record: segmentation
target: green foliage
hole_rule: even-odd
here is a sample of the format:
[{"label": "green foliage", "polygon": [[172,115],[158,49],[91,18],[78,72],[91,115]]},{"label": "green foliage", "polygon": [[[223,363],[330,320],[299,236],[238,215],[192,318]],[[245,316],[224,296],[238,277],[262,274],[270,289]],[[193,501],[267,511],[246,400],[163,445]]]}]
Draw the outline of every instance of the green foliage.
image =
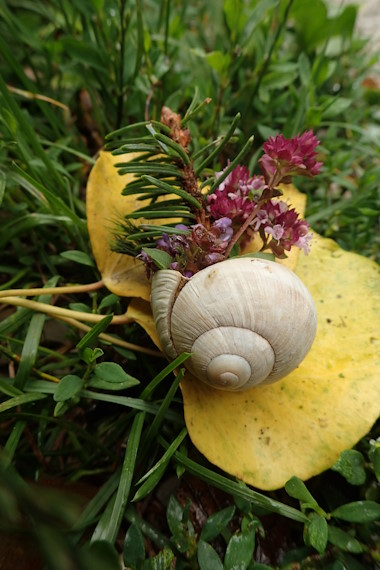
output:
[{"label": "green foliage", "polygon": [[365,461],[363,456],[358,450],[346,450],[341,455],[336,463],[332,468],[334,470],[338,472],[350,483],[354,485],[362,485],[366,480]]},{"label": "green foliage", "polygon": [[[376,258],[378,254],[380,111],[379,85],[372,76],[372,60],[362,54],[365,42],[353,34],[357,8],[351,5],[335,12],[329,2],[294,0],[241,0],[178,2],[95,0],[37,2],[0,0],[0,177],[1,231],[0,290],[99,281],[88,240],[84,198],[87,175],[105,141],[114,150],[125,136],[123,152],[141,151],[146,157],[164,152],[185,162],[189,159],[158,125],[163,104],[182,114],[182,125],[190,127],[196,174],[220,171],[232,156],[254,168],[264,139],[281,131],[288,137],[312,127],[321,140],[324,169],[319,179],[302,184],[308,195],[308,220],[317,231],[338,241],[342,247]],[[26,533],[49,569],[120,569],[120,553],[126,565],[137,570],[183,568],[210,570],[287,568],[366,569],[379,562],[380,447],[378,426],[353,450],[344,452],[331,471],[306,483],[292,477],[284,490],[263,494],[223,475],[196,455],[186,436],[179,386],[181,376],[172,373],[189,355],[183,355],[169,365],[162,359],[140,354],[133,346],[154,349],[139,327],[126,322],[116,327],[111,323],[114,314],[124,315],[129,301],[96,287],[85,292],[43,293],[34,298],[39,302],[103,315],[102,321],[79,328],[78,322],[53,319],[25,307],[1,308],[0,337],[0,425],[1,429],[0,486],[1,529],[14,532],[22,545]],[[169,165],[156,162],[144,174],[143,185],[149,195],[165,193],[165,180],[180,174]],[[211,508],[200,492],[188,493],[192,477],[206,485],[208,500],[218,489],[224,500]],[[266,538],[278,534],[283,538],[280,546],[264,557]],[[167,205],[173,217],[192,216],[191,209]],[[86,489],[80,500],[73,490],[78,483]],[[46,490],[46,480],[55,481],[59,491]],[[160,208],[151,206],[145,216],[157,216]],[[153,504],[158,516],[148,516]]]}]

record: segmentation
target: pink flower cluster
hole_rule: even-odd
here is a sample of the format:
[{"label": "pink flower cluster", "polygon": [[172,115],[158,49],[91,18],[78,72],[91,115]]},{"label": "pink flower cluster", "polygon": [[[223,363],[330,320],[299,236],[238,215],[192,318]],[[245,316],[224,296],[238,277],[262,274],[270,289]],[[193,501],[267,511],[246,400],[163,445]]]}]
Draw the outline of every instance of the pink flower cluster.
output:
[{"label": "pink flower cluster", "polygon": [[319,173],[322,163],[316,161],[316,152],[315,150],[319,143],[312,130],[309,130],[301,135],[297,135],[291,139],[285,139],[283,135],[279,135],[275,137],[270,137],[267,142],[263,145],[264,154],[259,161],[259,164],[264,176],[266,184],[272,188],[281,183],[291,183],[291,176],[301,176],[312,177]]},{"label": "pink flower cluster", "polygon": [[[278,257],[285,257],[285,253],[294,245],[307,254],[310,248],[311,233],[308,223],[284,201],[278,198],[281,193],[276,187],[281,183],[290,183],[293,176],[301,176],[312,177],[319,173],[322,163],[316,160],[316,148],[319,142],[311,130],[291,139],[285,139],[283,135],[269,138],[263,146],[264,154],[258,162],[263,174],[250,176],[248,169],[241,165],[234,168],[207,199],[205,206],[206,223],[193,225],[189,228],[183,225],[175,226],[186,233],[171,235],[164,234],[156,243],[156,248],[167,252],[172,260],[170,267],[189,277],[203,268],[223,260],[236,242],[241,243],[257,231],[263,242],[263,250],[269,249]],[[148,272],[157,269],[151,259],[143,252],[139,256],[146,264]],[[216,173],[216,179],[221,177],[223,171]]]},{"label": "pink flower cluster", "polygon": [[310,228],[308,224],[304,219],[300,219],[295,209],[290,209],[287,203],[282,200],[275,199],[271,199],[263,205],[257,213],[252,223],[252,227],[254,231],[259,231],[265,243],[270,235],[271,240],[268,245],[276,257],[283,257],[285,252],[290,250],[293,245],[301,249],[305,254],[309,253],[312,234],[309,232]]},{"label": "pink flower cluster", "polygon": [[[233,222],[234,226],[241,225],[249,216],[254,208],[255,202],[261,194],[266,185],[262,176],[255,176],[251,177],[247,168],[239,165],[231,171],[216,190],[216,191],[207,197],[208,206],[208,210],[212,218],[217,219],[224,217],[230,218]],[[216,174],[216,178],[220,177],[223,171]]]}]

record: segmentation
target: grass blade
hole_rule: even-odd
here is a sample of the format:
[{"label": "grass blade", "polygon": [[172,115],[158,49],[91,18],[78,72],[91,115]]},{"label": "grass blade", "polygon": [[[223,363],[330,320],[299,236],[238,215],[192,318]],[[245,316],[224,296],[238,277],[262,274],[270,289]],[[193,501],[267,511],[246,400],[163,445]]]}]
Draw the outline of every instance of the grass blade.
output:
[{"label": "grass blade", "polygon": [[[42,332],[46,319],[46,315],[42,314],[34,314],[31,319],[27,334],[26,335],[21,355],[20,363],[17,371],[14,384],[16,388],[22,389],[29,378],[37,357]],[[58,276],[51,278],[46,284],[46,287],[54,287],[58,280]],[[38,298],[39,302],[47,303],[51,300],[51,295],[42,295]]]},{"label": "grass blade", "polygon": [[212,194],[216,190],[229,174],[240,162],[248,152],[252,145],[254,140],[254,136],[251,136],[247,141],[241,150],[235,158],[215,181],[210,188],[208,194]]},{"label": "grass blade", "polygon": [[80,539],[83,530],[92,523],[93,523],[101,509],[103,508],[105,504],[111,497],[117,488],[120,478],[121,470],[117,470],[100,489],[87,505],[73,526],[71,531],[78,531],[78,534],[75,535],[74,540],[76,542]]},{"label": "grass blade", "polygon": [[167,417],[167,412],[176,392],[180,382],[184,375],[186,369],[181,369],[173,383],[171,385],[159,409],[144,438],[144,449],[145,453],[148,450],[153,439],[158,433],[161,425],[165,417]]},{"label": "grass blade", "polygon": [[31,392],[32,393],[23,394],[10,399],[0,404],[0,413],[24,404],[29,403],[43,399],[47,397],[46,395],[41,393]]},{"label": "grass blade", "polygon": [[[244,499],[270,512],[274,512],[291,519],[300,522],[307,522],[308,518],[305,514],[298,510],[285,504],[275,500],[227,478],[193,461],[178,451],[173,455],[179,464],[184,466],[187,472],[200,478],[206,482],[228,493]],[[170,446],[160,437],[159,440],[166,449]]]},{"label": "grass blade", "polygon": [[224,146],[226,145],[233,135],[237,124],[241,117],[239,112],[235,117],[229,128],[227,132],[220,142],[210,154],[210,155],[205,158],[198,166],[195,170],[195,175],[199,175],[207,165],[211,163],[215,157],[219,155]]},{"label": "grass blade", "polygon": [[102,532],[96,536],[96,540],[105,540],[109,542],[114,543],[123,517],[128,498],[133,477],[134,471],[145,415],[144,413],[140,413],[135,416],[128,439],[125,456],[118,488],[109,517],[108,521],[103,521],[104,527]]},{"label": "grass blade", "polygon": [[24,430],[27,423],[25,420],[20,420],[16,422],[8,439],[4,446],[4,463],[10,464],[12,461],[16,451],[19,442]]},{"label": "grass blade", "polygon": [[174,453],[187,435],[187,429],[184,427],[180,433],[171,444],[164,454],[156,464],[140,479],[138,483],[142,483],[140,487],[131,501],[137,501],[141,500],[149,494],[158,484],[165,472]]}]

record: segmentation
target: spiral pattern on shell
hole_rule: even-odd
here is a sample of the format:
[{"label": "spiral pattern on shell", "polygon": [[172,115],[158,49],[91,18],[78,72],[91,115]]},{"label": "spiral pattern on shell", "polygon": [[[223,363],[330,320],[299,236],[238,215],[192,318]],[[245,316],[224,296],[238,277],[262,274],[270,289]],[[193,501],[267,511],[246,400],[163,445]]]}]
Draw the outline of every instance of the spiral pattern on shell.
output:
[{"label": "spiral pattern on shell", "polygon": [[312,297],[302,282],[294,273],[278,263],[256,258],[234,258],[211,266],[187,279],[177,272],[170,270],[160,270],[154,275],[152,289],[152,308],[156,326],[163,348],[168,357],[173,359],[183,352],[191,352],[192,356],[184,364],[194,376],[216,388],[228,390],[242,390],[260,384],[271,383],[284,377],[300,364],[310,349],[316,333],[316,312]]}]

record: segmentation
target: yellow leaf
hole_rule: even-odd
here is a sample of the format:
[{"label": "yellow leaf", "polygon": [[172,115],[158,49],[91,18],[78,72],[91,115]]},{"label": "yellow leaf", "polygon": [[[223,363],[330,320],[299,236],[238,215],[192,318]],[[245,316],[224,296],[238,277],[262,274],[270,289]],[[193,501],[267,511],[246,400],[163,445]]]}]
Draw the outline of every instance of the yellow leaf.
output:
[{"label": "yellow leaf", "polygon": [[126,316],[132,319],[141,326],[145,330],[157,347],[161,350],[161,346],[156,329],[151,309],[150,303],[141,299],[133,299],[130,303],[127,311]]},{"label": "yellow leaf", "polygon": [[125,215],[141,207],[135,196],[122,196],[122,192],[127,182],[133,179],[133,175],[120,176],[114,164],[133,158],[132,154],[115,156],[107,152],[102,151],[90,174],[87,186],[86,199],[86,205],[89,235],[95,260],[105,285],[109,290],[118,295],[123,296],[139,297],[146,300],[150,299],[150,285],[145,273],[144,265],[128,255],[116,253],[112,251],[115,229]]},{"label": "yellow leaf", "polygon": [[236,393],[215,390],[187,375],[182,383],[186,424],[193,443],[210,461],[227,472],[260,489],[269,490],[280,488],[293,474],[305,480],[330,467],[343,450],[351,447],[368,432],[379,415],[380,407],[379,389],[380,365],[378,354],[380,319],[379,303],[380,297],[379,268],[375,263],[361,256],[343,250],[333,241],[316,235],[310,256],[300,256],[295,271],[307,286],[315,301],[318,314],[318,328],[316,340],[309,354],[297,370],[280,382]]}]

